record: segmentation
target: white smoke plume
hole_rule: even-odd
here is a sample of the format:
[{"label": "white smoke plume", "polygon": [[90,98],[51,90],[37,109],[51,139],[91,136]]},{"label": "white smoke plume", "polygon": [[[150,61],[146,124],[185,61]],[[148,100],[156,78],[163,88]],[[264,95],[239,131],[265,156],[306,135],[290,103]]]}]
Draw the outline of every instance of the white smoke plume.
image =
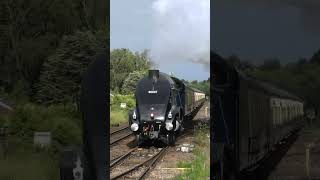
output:
[{"label": "white smoke plume", "polygon": [[152,42],[151,56],[153,60],[159,64],[162,62],[177,62],[181,63],[186,62],[190,62],[204,64],[209,68],[210,60],[210,0],[156,0],[153,4],[153,16],[155,24]]}]

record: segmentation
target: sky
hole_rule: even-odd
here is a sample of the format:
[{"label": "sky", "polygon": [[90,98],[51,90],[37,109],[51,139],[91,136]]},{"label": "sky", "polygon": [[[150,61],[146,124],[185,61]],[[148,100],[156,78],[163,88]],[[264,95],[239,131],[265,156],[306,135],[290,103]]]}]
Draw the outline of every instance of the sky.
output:
[{"label": "sky", "polygon": [[196,1],[192,0],[139,0],[135,1],[129,0],[110,0],[110,43],[111,49],[118,48],[127,48],[133,51],[138,51],[142,52],[145,49],[150,49],[151,57],[156,63],[161,71],[167,73],[173,73],[176,77],[187,80],[207,80],[210,75],[209,65],[210,35],[210,0],[200,0]]},{"label": "sky", "polygon": [[214,0],[211,9],[211,49],[217,53],[225,57],[235,54],[242,59],[258,64],[262,63],[264,59],[271,58],[279,58],[282,63],[297,61],[300,58],[310,58],[316,51],[320,49],[320,0]]}]

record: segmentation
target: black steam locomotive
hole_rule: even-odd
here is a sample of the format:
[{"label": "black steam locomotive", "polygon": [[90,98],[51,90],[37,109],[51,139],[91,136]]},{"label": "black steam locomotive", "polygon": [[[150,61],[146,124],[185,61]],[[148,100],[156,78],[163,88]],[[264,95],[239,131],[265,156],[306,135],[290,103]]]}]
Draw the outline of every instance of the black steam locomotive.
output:
[{"label": "black steam locomotive", "polygon": [[260,81],[245,75],[229,64],[219,56],[215,54],[211,54],[211,68],[213,72],[213,78],[211,78],[213,86],[213,113],[213,131],[211,147],[214,155],[211,162],[218,179],[233,179],[242,172],[253,168],[264,158],[274,150],[277,144],[281,143],[283,139],[300,128],[303,122],[303,100],[283,90],[279,89],[268,83]]},{"label": "black steam locomotive", "polygon": [[136,101],[136,107],[133,111],[129,113],[129,126],[136,136],[136,140],[139,145],[146,140],[159,140],[169,145],[174,144],[176,135],[183,129],[184,121],[197,109],[202,105],[205,99],[205,95],[203,92],[194,89],[187,86],[180,80],[164,73],[160,73],[159,70],[149,70],[149,74],[137,83],[135,95]]}]

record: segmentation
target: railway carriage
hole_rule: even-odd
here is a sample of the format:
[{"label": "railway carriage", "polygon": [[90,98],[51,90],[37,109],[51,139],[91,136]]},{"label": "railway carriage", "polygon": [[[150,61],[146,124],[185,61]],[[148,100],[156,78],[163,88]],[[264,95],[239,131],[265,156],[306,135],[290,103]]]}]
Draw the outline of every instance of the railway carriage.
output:
[{"label": "railway carriage", "polygon": [[164,73],[160,73],[159,70],[149,70],[149,74],[137,83],[135,95],[136,101],[136,107],[133,111],[129,113],[129,124],[131,129],[136,136],[137,143],[140,144],[146,140],[159,140],[171,145],[174,143],[176,135],[181,131],[186,120],[193,116],[195,111],[201,106],[205,99],[205,93],[187,86],[180,80],[175,77],[170,76]]},{"label": "railway carriage", "polygon": [[252,78],[245,75],[228,64],[218,55],[211,56],[213,75],[212,82],[214,91],[213,96],[214,105],[213,112],[213,137],[212,150],[214,151],[213,164],[215,171],[220,173],[220,179],[224,175],[224,179],[232,178],[241,172],[245,171],[254,167],[276,147],[274,146],[280,142],[286,137],[301,127],[303,122],[303,100],[285,91],[275,87],[270,84]]}]

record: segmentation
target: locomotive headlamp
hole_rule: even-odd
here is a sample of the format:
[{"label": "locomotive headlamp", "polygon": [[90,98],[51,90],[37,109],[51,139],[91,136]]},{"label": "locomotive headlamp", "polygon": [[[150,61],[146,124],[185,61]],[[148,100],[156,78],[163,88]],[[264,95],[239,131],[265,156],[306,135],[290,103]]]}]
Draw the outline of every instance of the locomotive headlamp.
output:
[{"label": "locomotive headlamp", "polygon": [[172,114],[170,110],[169,112],[168,117],[170,120],[172,118]]},{"label": "locomotive headlamp", "polygon": [[133,116],[132,114],[133,119],[136,119],[136,114],[134,110]]},{"label": "locomotive headlamp", "polygon": [[133,123],[131,126],[131,130],[133,131],[137,131],[139,128],[138,124],[137,123]]},{"label": "locomotive headlamp", "polygon": [[173,124],[171,122],[167,122],[166,125],[166,129],[169,131],[173,129]]},{"label": "locomotive headlamp", "polygon": [[152,113],[150,115],[152,119],[154,116],[154,114]]}]

